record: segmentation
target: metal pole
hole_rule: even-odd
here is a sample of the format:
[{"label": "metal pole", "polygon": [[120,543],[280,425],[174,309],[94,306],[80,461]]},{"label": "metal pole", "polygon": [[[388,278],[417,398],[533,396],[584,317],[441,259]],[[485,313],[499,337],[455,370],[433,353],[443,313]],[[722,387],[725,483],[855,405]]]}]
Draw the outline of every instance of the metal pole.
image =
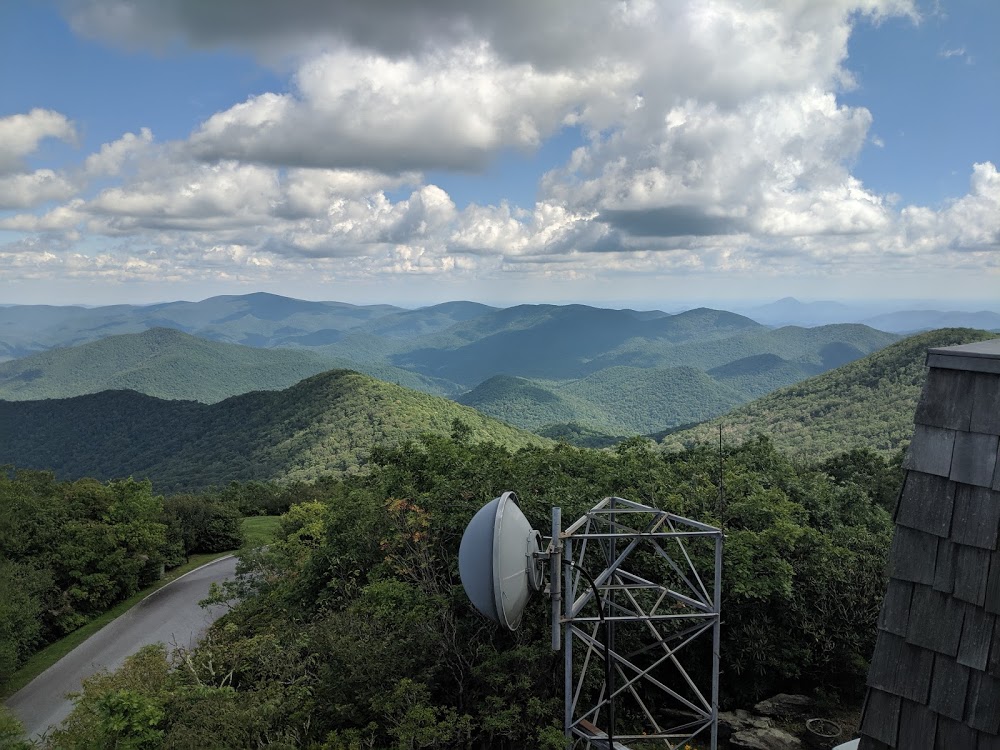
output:
[{"label": "metal pole", "polygon": [[[565,617],[563,621],[564,684],[564,731],[568,747],[571,734],[571,728],[573,721],[573,640],[570,621],[572,605],[575,599],[575,591],[573,585],[573,568],[567,565],[564,569],[564,607]],[[564,558],[573,561],[572,543],[571,539],[567,538],[562,542]]]},{"label": "metal pole", "polygon": [[551,511],[552,519],[552,531],[550,555],[550,575],[552,616],[551,621],[552,630],[551,639],[552,650],[559,651],[561,644],[562,579],[562,541],[560,537],[561,533],[561,508],[553,507]]},{"label": "metal pole", "polygon": [[[612,668],[607,672],[608,688],[608,737],[613,737],[615,733],[615,706],[614,702],[616,669]],[[611,654],[615,652],[616,626],[614,622],[607,622],[606,626],[607,650],[606,657],[611,660]],[[607,613],[610,617],[613,613],[615,590],[613,585],[616,577],[612,575],[609,579],[610,586],[607,595],[609,605]],[[611,523],[610,530],[617,531],[617,509],[616,498],[612,497],[610,503],[611,512],[609,518]],[[610,565],[617,557],[617,538],[612,536],[609,540],[609,549],[608,564]],[[597,606],[601,606],[599,601]]]},{"label": "metal pole", "polygon": [[713,627],[713,640],[712,697],[711,750],[717,750],[718,736],[718,718],[719,708],[718,704],[721,636],[721,607],[723,535],[721,531],[716,538],[715,547],[714,602],[716,617]]}]

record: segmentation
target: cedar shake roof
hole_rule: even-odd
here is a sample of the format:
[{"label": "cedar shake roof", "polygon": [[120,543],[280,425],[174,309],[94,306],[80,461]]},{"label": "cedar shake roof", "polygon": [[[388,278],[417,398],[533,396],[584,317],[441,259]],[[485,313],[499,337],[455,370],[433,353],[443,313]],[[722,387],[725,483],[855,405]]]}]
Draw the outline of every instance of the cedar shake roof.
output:
[{"label": "cedar shake roof", "polygon": [[903,465],[907,472],[895,515],[896,528],[889,561],[889,580],[878,623],[879,633],[868,676],[868,692],[862,720],[860,750],[1000,750],[1000,528],[1000,338],[985,342],[928,350],[928,375],[916,413],[914,435]]}]

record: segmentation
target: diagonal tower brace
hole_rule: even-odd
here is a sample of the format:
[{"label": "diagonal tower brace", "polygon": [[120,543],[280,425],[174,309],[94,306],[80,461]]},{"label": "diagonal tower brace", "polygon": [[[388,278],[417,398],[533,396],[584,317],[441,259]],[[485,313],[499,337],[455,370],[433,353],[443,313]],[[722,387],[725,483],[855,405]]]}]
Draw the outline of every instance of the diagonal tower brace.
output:
[{"label": "diagonal tower brace", "polygon": [[[565,702],[564,729],[574,748],[608,748],[608,727],[612,728],[615,748],[681,748],[693,740],[709,741],[712,750],[717,749],[722,542],[722,530],[657,508],[609,496],[562,532],[558,508],[553,510],[552,565],[553,649],[563,648],[565,667]],[[604,650],[599,634],[601,619],[595,605],[604,606],[608,657],[612,663],[611,685],[604,680]],[[592,576],[601,601],[594,602],[595,591],[582,580],[580,570],[601,571]],[[573,564],[559,571],[563,559]]]}]

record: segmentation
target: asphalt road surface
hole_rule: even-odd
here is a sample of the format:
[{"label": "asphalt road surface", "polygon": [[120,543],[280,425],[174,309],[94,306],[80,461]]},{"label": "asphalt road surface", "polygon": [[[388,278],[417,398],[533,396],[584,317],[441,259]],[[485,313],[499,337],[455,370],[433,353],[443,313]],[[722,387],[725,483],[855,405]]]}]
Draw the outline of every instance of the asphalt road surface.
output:
[{"label": "asphalt road surface", "polygon": [[56,725],[66,718],[72,709],[72,703],[65,697],[67,693],[80,691],[83,679],[102,669],[115,670],[127,657],[146,645],[161,642],[172,648],[175,644],[186,647],[194,644],[212,622],[226,612],[225,606],[216,606],[206,609],[199,607],[198,602],[207,596],[210,584],[233,578],[237,558],[230,556],[219,559],[188,573],[155,592],[92,636],[7,700],[6,704],[22,722],[29,737],[37,737],[52,725]]}]

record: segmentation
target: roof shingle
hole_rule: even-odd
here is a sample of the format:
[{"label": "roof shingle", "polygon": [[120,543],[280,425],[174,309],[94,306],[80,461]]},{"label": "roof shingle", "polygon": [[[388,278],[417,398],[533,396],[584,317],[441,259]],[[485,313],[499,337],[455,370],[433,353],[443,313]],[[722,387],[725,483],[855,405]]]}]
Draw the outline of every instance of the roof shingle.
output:
[{"label": "roof shingle", "polygon": [[975,729],[995,735],[1000,731],[1000,682],[984,672],[975,671],[971,673],[967,703],[968,709],[967,722]]},{"label": "roof shingle", "polygon": [[935,746],[935,741],[937,722],[937,715],[920,703],[904,700],[901,705],[899,739],[897,747],[901,750],[932,750]]},{"label": "roof shingle", "polygon": [[971,750],[977,746],[977,732],[965,724],[943,717],[939,717],[935,745],[935,750]]},{"label": "roof shingle", "polygon": [[866,699],[861,731],[868,736],[892,747],[896,746],[899,728],[901,697],[874,689],[869,689]]},{"label": "roof shingle", "polygon": [[890,571],[893,576],[901,580],[930,585],[934,583],[938,542],[938,538],[932,535],[897,525],[890,553]]},{"label": "roof shingle", "polygon": [[962,720],[964,716],[969,679],[969,669],[954,662],[951,658],[938,654],[934,658],[933,673],[928,707],[938,713],[958,721]]},{"label": "roof shingle", "polygon": [[937,592],[927,586],[916,586],[913,594],[906,642],[956,658],[964,619],[965,605],[960,601],[948,595]]},{"label": "roof shingle", "polygon": [[952,481],[984,487],[991,487],[997,462],[998,449],[1000,449],[1000,436],[980,433],[958,432],[955,436],[952,464],[949,476]]},{"label": "roof shingle", "polygon": [[883,630],[905,638],[907,631],[913,584],[895,579],[889,579],[886,592],[880,612],[878,627]]},{"label": "roof shingle", "polygon": [[926,703],[929,691],[933,662],[933,652],[908,643],[899,637],[883,631],[879,633],[868,677],[868,686],[921,703]]},{"label": "roof shingle", "polygon": [[916,529],[942,537],[948,537],[951,528],[955,495],[955,485],[946,478],[911,470],[907,475],[899,501],[896,522],[910,528]]},{"label": "roof shingle", "polygon": [[932,587],[937,591],[952,594],[954,587],[954,574],[956,551],[956,545],[949,540],[941,539],[938,544],[934,582]]},{"label": "roof shingle", "polygon": [[969,430],[975,432],[993,434],[1000,434],[1000,376],[981,373],[977,373],[974,377],[972,388],[973,392],[973,407]]},{"label": "roof shingle", "polygon": [[964,545],[955,545],[957,550],[955,564],[955,581],[953,595],[961,600],[980,606],[984,604],[991,559],[991,552],[981,549]]},{"label": "roof shingle", "polygon": [[994,616],[986,612],[982,608],[969,606],[966,610],[957,658],[958,664],[978,670],[986,670],[990,649],[993,638]]},{"label": "roof shingle", "polygon": [[954,487],[954,507],[951,537],[955,542],[991,550],[996,549],[1000,522],[1000,494],[993,492],[985,487],[949,483]]},{"label": "roof shingle", "polygon": [[940,476],[948,477],[950,473],[956,434],[954,430],[917,425],[910,445],[903,463],[903,468]]},{"label": "roof shingle", "polygon": [[915,423],[928,426],[969,431],[973,407],[973,384],[974,374],[970,372],[952,371],[931,368],[928,372],[921,398],[915,413]]}]

